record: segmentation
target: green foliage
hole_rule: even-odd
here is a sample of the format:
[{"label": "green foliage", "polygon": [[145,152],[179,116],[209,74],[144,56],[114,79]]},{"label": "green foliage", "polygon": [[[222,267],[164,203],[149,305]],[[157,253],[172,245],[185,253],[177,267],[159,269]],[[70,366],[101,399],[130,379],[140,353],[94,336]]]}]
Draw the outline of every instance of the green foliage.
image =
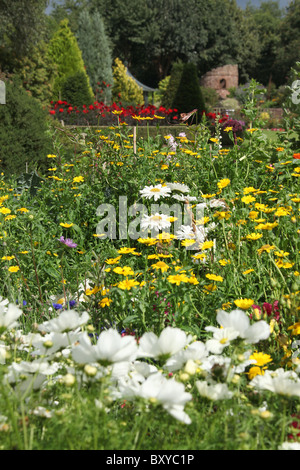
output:
[{"label": "green foliage", "polygon": [[[87,10],[83,10],[79,17],[79,26],[77,35],[78,39],[78,43],[81,50],[87,73],[89,77],[92,88],[95,94],[99,88],[100,100],[108,104],[111,100],[111,87],[113,82],[112,65],[112,59],[109,42],[105,30],[103,20],[98,11],[92,16]],[[106,86],[108,83],[110,86]]]},{"label": "green foliage", "polygon": [[163,94],[162,99],[162,106],[166,107],[167,108],[171,108],[178,89],[183,71],[184,64],[180,61],[178,61],[173,64],[170,77],[168,81],[168,84]]},{"label": "green foliage", "polygon": [[86,72],[84,63],[81,52],[76,39],[69,26],[68,20],[66,19],[61,21],[58,29],[54,34],[49,43],[49,55],[52,60],[57,66],[57,75],[55,79],[54,86],[53,99],[56,100],[60,98],[60,95],[64,81],[69,77],[81,71],[88,77]]},{"label": "green foliage", "polygon": [[47,0],[13,0],[1,0],[0,5],[0,16],[1,20],[0,27],[0,61],[2,70],[12,72],[17,63],[21,58],[30,54],[34,46],[38,44],[45,34],[45,9],[47,5]]},{"label": "green foliage", "polygon": [[205,105],[201,91],[197,74],[197,70],[195,64],[191,63],[186,63],[188,64],[184,64],[180,81],[179,85],[177,90],[172,104],[172,108],[178,109],[178,113],[186,113],[191,111],[196,108],[198,111],[198,117],[200,117],[202,113],[205,109]]},{"label": "green foliage", "polygon": [[255,26],[254,29],[259,33],[260,49],[259,53],[256,56],[256,66],[253,71],[253,78],[254,78],[266,86],[271,78],[277,75],[275,65],[278,49],[280,46],[281,38],[279,33],[282,20],[282,12],[279,7],[278,2],[270,1],[268,2],[262,2],[259,8],[252,8],[248,10],[250,20],[254,21]]},{"label": "green foliage", "polygon": [[65,100],[73,106],[81,107],[84,105],[90,105],[93,101],[93,97],[86,74],[81,71],[79,71],[72,75],[66,78],[62,85],[61,95],[63,100]]},{"label": "green foliage", "polygon": [[1,169],[10,174],[17,174],[24,173],[28,169],[29,171],[38,168],[44,168],[47,154],[50,152],[51,146],[50,140],[47,136],[47,125],[46,123],[47,115],[38,101],[27,93],[18,81],[14,79],[15,80],[6,82],[6,104],[0,106],[0,149]]},{"label": "green foliage", "polygon": [[117,102],[121,101],[123,106],[130,105],[139,105],[144,104],[143,91],[132,78],[127,75],[127,70],[125,66],[120,59],[116,58],[114,62],[113,73],[113,77],[114,81],[113,85],[112,94],[113,100]]},{"label": "green foliage", "polygon": [[300,0],[292,0],[287,9],[287,13],[280,25],[279,33],[281,38],[281,43],[276,58],[274,66],[274,80],[277,85],[285,84],[291,68],[295,67],[297,61],[299,61],[300,39],[299,35],[300,23]]},{"label": "green foliage", "polygon": [[39,100],[42,105],[50,106],[49,104],[53,94],[53,89],[55,77],[57,69],[56,65],[52,61],[49,56],[47,46],[45,42],[40,42],[34,49],[30,55],[25,57],[20,61],[18,69],[18,74],[22,81],[24,87],[31,95]]},{"label": "green foliage", "polygon": [[67,18],[69,22],[70,27],[73,32],[76,33],[78,29],[79,17],[82,11],[86,10],[89,5],[90,1],[91,0],[52,0],[52,4],[53,8],[50,15],[51,19],[57,24],[58,24],[63,20]]},{"label": "green foliage", "polygon": [[200,86],[201,94],[202,92],[203,97],[206,107],[211,109],[217,106],[219,100],[219,96],[215,89],[208,87],[204,87]]},{"label": "green foliage", "polygon": [[162,103],[165,107],[178,109],[178,113],[185,113],[197,108],[200,117],[201,112],[206,109],[202,93],[201,91],[197,74],[197,70],[195,65],[191,63],[184,64],[181,62],[177,62],[173,65],[169,84],[163,97]]},{"label": "green foliage", "polygon": [[162,102],[163,97],[168,87],[170,79],[170,75],[167,76],[159,82],[157,90],[154,93],[154,102],[158,105],[160,105]]}]

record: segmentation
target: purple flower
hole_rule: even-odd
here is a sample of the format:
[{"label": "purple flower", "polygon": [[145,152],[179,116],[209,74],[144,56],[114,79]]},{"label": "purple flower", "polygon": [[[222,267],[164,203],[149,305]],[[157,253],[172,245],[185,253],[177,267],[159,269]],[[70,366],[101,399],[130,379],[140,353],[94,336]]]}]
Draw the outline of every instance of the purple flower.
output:
[{"label": "purple flower", "polygon": [[234,134],[243,130],[243,124],[245,124],[241,121],[236,120],[232,119],[228,119],[223,125],[223,129],[227,128],[228,127],[232,127],[232,130]]},{"label": "purple flower", "polygon": [[61,236],[59,240],[60,242],[64,244],[68,247],[72,248],[76,248],[77,246],[77,244],[72,241],[73,240],[68,238],[66,239],[65,240],[63,236]]}]

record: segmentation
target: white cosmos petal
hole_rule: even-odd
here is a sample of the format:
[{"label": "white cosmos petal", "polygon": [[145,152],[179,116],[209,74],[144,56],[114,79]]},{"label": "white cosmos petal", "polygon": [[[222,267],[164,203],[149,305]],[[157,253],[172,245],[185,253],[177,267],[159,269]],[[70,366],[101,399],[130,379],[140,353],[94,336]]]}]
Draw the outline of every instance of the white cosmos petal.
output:
[{"label": "white cosmos petal", "polygon": [[7,307],[7,302],[3,301],[2,300],[0,307],[0,327],[11,329],[17,325],[17,319],[22,315],[23,311],[13,304],[9,303]]},{"label": "white cosmos petal", "polygon": [[86,324],[90,317],[88,313],[84,312],[80,315],[74,310],[65,310],[56,318],[54,318],[39,325],[39,329],[40,331],[61,333],[73,330]]},{"label": "white cosmos petal", "polygon": [[158,358],[159,356],[170,355],[177,353],[178,351],[182,349],[190,343],[192,339],[191,335],[187,335],[184,331],[178,328],[166,327],[161,333],[159,337],[152,332],[148,332],[144,333],[140,340],[139,344],[139,348],[138,357],[151,357]]}]

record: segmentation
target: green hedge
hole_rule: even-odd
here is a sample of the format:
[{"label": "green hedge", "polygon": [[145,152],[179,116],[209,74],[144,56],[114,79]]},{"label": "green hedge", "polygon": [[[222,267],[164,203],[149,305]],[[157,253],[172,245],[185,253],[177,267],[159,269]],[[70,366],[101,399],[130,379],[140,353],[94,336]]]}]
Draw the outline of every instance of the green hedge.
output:
[{"label": "green hedge", "polygon": [[6,173],[19,175],[27,170],[32,171],[38,168],[44,169],[47,159],[47,154],[51,152],[52,144],[50,138],[47,134],[47,112],[43,109],[38,101],[27,93],[18,80],[14,77],[13,81],[6,81],[6,105],[0,105],[0,169]]}]

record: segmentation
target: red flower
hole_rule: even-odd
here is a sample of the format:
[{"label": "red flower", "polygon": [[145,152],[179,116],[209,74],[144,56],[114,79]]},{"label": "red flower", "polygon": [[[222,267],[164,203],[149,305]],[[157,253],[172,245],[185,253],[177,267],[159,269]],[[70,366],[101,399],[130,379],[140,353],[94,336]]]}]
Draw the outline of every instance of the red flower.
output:
[{"label": "red flower", "polygon": [[55,110],[51,110],[48,112],[52,115],[55,115]]},{"label": "red flower", "polygon": [[293,153],[293,158],[296,159],[300,159],[300,153],[295,153],[294,155]]}]

